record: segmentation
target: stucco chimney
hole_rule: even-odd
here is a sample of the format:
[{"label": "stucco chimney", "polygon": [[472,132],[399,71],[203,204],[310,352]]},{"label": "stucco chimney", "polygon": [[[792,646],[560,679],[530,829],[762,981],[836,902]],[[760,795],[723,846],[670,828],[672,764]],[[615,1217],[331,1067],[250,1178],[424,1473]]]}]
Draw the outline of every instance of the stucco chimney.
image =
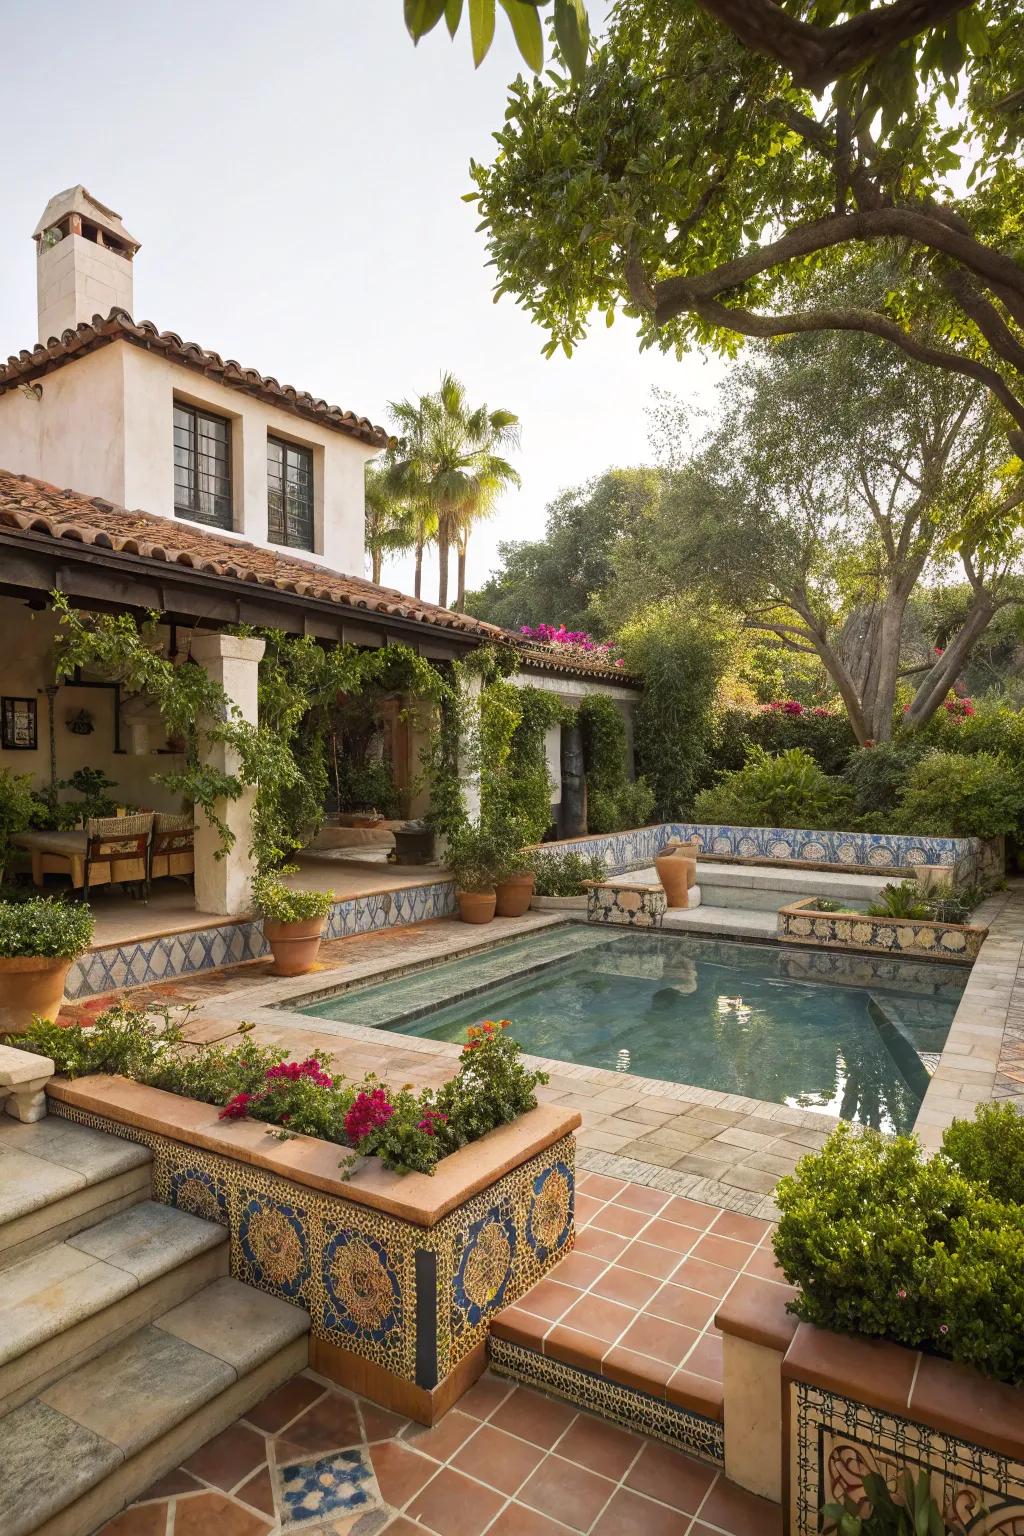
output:
[{"label": "stucco chimney", "polygon": [[81,184],[51,198],[33,234],[37,247],[38,339],[44,343],[100,313],[105,318],[114,307],[133,312],[133,258],[140,245],[124,228],[119,215],[93,197]]}]

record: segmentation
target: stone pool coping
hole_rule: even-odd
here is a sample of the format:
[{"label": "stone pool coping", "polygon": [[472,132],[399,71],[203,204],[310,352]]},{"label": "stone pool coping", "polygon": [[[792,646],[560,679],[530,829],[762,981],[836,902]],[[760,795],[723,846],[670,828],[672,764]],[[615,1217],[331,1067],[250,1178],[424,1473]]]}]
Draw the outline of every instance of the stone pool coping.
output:
[{"label": "stone pool coping", "polygon": [[126,1077],[99,1074],[72,1080],[56,1077],[47,1086],[47,1094],[62,1104],[254,1166],[301,1185],[378,1210],[426,1229],[506,1174],[575,1130],[582,1121],[578,1111],[542,1104],[510,1124],[499,1127],[440,1161],[433,1175],[390,1173],[375,1159],[366,1159],[349,1177],[339,1177],[338,1166],[345,1149],[309,1136],[294,1136],[283,1142],[275,1139],[266,1124],[252,1120],[222,1121],[217,1107],[134,1082]]}]

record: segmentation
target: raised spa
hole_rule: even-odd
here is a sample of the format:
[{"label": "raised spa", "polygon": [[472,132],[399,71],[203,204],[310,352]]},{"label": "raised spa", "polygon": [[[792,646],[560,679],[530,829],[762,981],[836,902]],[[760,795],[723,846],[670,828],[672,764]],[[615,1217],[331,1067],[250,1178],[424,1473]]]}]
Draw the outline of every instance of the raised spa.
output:
[{"label": "raised spa", "polygon": [[612,932],[568,924],[458,960],[422,968],[387,983],[348,990],[300,1009],[309,1015],[446,1040],[462,1039],[467,1024],[508,1017],[515,1037],[533,1055],[814,1109],[889,1131],[911,1128],[962,993],[970,968],[885,957],[856,956],[661,933]]}]

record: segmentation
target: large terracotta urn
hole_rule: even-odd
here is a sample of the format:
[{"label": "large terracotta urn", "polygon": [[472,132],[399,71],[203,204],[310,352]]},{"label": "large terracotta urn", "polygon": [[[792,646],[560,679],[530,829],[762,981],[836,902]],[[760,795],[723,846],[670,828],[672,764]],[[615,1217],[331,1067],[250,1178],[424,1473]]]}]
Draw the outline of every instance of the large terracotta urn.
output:
[{"label": "large terracotta urn", "polygon": [[658,877],[664,891],[668,908],[687,908],[689,904],[688,891],[695,884],[698,843],[668,842],[655,859],[655,866]]},{"label": "large terracotta urn", "polygon": [[279,976],[296,976],[310,972],[315,964],[321,941],[324,924],[322,916],[298,921],[286,923],[263,919],[263,933],[273,953],[272,973]]},{"label": "large terracotta urn", "polygon": [[0,1033],[23,1033],[31,1025],[34,1015],[55,1022],[64,1000],[65,981],[71,964],[71,957],[20,956],[0,958]]},{"label": "large terracotta urn", "polygon": [[457,891],[457,899],[460,919],[464,922],[474,924],[484,924],[490,922],[495,916],[497,898],[495,889],[493,889],[488,891]]},{"label": "large terracotta urn", "polygon": [[496,915],[504,917],[521,917],[528,911],[533,895],[535,879],[533,872],[528,872],[510,876],[496,885]]}]

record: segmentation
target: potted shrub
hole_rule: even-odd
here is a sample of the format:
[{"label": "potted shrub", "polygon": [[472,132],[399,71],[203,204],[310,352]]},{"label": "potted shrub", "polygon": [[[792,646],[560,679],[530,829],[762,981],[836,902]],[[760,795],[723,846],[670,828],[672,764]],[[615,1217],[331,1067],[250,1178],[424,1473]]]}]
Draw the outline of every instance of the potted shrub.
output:
[{"label": "potted shrub", "polygon": [[526,828],[514,817],[506,824],[494,826],[493,831],[500,864],[496,885],[496,915],[507,917],[521,917],[528,911],[533,895],[535,879],[533,854],[526,846]]},{"label": "potted shrub", "polygon": [[30,1026],[34,1017],[56,1020],[63,1001],[66,977],[73,959],[88,949],[93,933],[93,917],[87,905],[39,897],[20,901],[0,902],[0,1033],[21,1033]]},{"label": "potted shrub", "polygon": [[31,787],[31,781],[28,775],[16,774],[7,769],[0,769],[0,881],[2,881],[10,858],[12,837],[27,830],[31,822],[32,814],[36,802]]},{"label": "potted shrub", "polygon": [[503,867],[502,852],[491,829],[477,826],[466,825],[450,838],[446,860],[455,878],[460,919],[464,922],[482,924],[493,920],[496,910],[496,884]]},{"label": "potted shrub", "polygon": [[315,964],[322,937],[324,920],[334,900],[334,892],[294,889],[283,883],[282,874],[295,872],[297,867],[291,866],[282,871],[258,876],[252,882],[253,901],[257,912],[263,919],[263,933],[273,953],[273,973],[280,976],[293,976],[307,973]]}]

